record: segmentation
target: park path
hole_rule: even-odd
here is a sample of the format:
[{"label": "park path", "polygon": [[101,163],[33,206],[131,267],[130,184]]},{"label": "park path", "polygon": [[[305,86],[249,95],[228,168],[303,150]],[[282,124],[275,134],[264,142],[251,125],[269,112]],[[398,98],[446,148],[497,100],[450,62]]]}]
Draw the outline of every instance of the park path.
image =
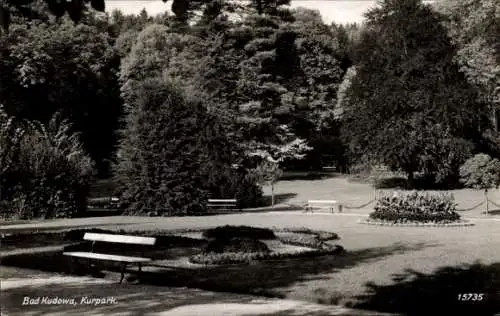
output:
[{"label": "park path", "polygon": [[[1,285],[2,289],[1,302],[3,308],[2,315],[10,316],[61,315],[117,315],[184,316],[242,316],[265,315],[279,313],[291,316],[320,315],[324,316],[333,315],[352,316],[375,315],[390,315],[386,314],[361,311],[333,305],[323,305],[297,300],[270,299],[253,296],[228,293],[219,293],[187,288],[177,288],[159,287],[130,284],[117,285],[115,280],[52,274],[22,269],[6,268],[11,277],[1,279]],[[33,299],[45,296],[70,299],[75,299],[74,304],[44,305],[22,305],[22,301],[27,297]],[[88,304],[88,298],[110,298],[109,303],[101,304]],[[12,277],[15,275],[22,275],[25,277]]]}]

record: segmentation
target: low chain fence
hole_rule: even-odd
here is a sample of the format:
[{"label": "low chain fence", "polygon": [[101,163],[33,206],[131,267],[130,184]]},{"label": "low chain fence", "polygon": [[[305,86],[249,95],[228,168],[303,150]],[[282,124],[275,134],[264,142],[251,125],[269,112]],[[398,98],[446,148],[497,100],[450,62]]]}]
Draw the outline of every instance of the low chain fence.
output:
[{"label": "low chain fence", "polygon": [[488,202],[492,204],[497,207],[500,207],[500,205],[488,199]]},{"label": "low chain fence", "polygon": [[458,209],[458,211],[470,211],[475,209],[485,204],[485,202],[483,201],[474,206],[466,209]]},{"label": "low chain fence", "polygon": [[364,204],[357,206],[355,206],[343,205],[343,208],[348,209],[360,209],[365,207],[371,204],[376,202],[378,200],[374,199],[373,199],[368,202]]},{"label": "low chain fence", "polygon": [[[377,202],[377,198],[375,198],[363,204],[356,206],[346,205],[341,203],[343,208],[346,209],[361,209],[366,207],[372,204]],[[486,201],[483,201],[469,208],[457,209],[457,211],[464,212],[471,211],[480,207],[484,205]],[[286,203],[285,205],[289,206],[305,208],[309,204],[306,202],[296,202],[298,203],[290,204]],[[500,208],[500,204],[498,204],[492,200],[488,199],[488,202],[493,205]]]}]

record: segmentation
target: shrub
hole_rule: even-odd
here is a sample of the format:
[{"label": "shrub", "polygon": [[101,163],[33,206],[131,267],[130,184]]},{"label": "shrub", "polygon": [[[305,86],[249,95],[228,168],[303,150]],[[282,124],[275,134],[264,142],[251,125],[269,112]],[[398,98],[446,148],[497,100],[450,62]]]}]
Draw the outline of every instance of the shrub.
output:
[{"label": "shrub", "polygon": [[204,250],[204,253],[258,253],[266,253],[270,251],[266,244],[260,241],[254,239],[246,238],[231,238],[229,239],[214,239],[209,241],[208,244]]},{"label": "shrub", "polygon": [[257,180],[254,174],[243,168],[236,169],[227,169],[225,173],[217,172],[212,172],[209,191],[212,197],[217,198],[227,198],[229,199],[236,198],[239,208],[256,207],[263,196],[262,188],[257,184]]},{"label": "shrub", "polygon": [[274,233],[271,229],[246,226],[233,226],[227,225],[225,226],[221,226],[214,228],[209,229],[203,232],[203,236],[206,238],[222,239],[239,238],[262,239],[266,240],[271,239],[275,239],[276,237]]},{"label": "shrub", "polygon": [[460,217],[456,211],[456,204],[453,195],[421,193],[416,191],[408,193],[396,193],[379,198],[375,207],[375,211],[370,214],[370,218],[381,220],[395,222],[415,221],[420,222],[433,222],[454,221],[459,220]]},{"label": "shrub", "polygon": [[500,186],[500,162],[497,158],[493,159],[488,155],[484,154],[478,154],[467,160],[460,168],[460,172],[461,182],[467,187],[471,187],[475,189],[488,191],[486,190]]},{"label": "shrub", "polygon": [[36,122],[25,122],[23,127],[25,132],[17,145],[17,152],[12,159],[13,163],[2,176],[2,199],[9,202],[3,203],[1,212],[11,212],[6,217],[16,217],[22,219],[64,217],[73,217],[83,213],[86,209],[87,198],[89,190],[89,184],[92,178],[94,170],[92,161],[84,151],[79,139],[79,135],[71,132],[71,126],[65,121],[60,121],[57,113],[46,126]]},{"label": "shrub", "polygon": [[262,198],[263,194],[262,188],[257,184],[257,180],[254,174],[245,171],[240,172],[234,178],[232,188],[234,188],[234,195],[238,202],[241,208],[250,207],[256,207]]},{"label": "shrub", "polygon": [[488,155],[484,154],[478,154],[467,160],[460,168],[460,179],[464,186],[473,188],[477,190],[484,190],[486,209],[487,214],[489,210],[489,203],[487,194],[489,189],[500,187],[500,162],[497,158],[493,159]]}]

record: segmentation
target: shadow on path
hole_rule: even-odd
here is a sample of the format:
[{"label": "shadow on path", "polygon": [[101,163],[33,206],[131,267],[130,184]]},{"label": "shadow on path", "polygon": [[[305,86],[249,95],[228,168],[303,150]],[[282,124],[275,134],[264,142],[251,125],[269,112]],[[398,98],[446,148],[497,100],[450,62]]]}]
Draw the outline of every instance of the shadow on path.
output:
[{"label": "shadow on path", "polygon": [[497,209],[493,210],[489,210],[487,214],[485,211],[480,214],[487,215],[492,215],[496,216],[500,215],[500,209]]},{"label": "shadow on path", "polygon": [[408,245],[396,244],[392,246],[386,247],[364,249],[346,253],[342,255],[333,255],[311,258],[302,258],[261,262],[248,265],[243,265],[211,267],[187,271],[180,270],[173,271],[166,269],[157,273],[145,273],[141,281],[146,284],[180,286],[184,286],[214,291],[255,294],[263,296],[284,298],[284,294],[278,289],[289,286],[298,282],[329,278],[325,274],[334,273],[342,269],[347,269],[366,262],[380,259],[384,257],[409,251],[415,251],[432,245],[424,244]]},{"label": "shadow on path", "polygon": [[[133,284],[118,284],[113,281],[109,283],[95,282],[83,282],[77,279],[58,284],[53,284],[49,287],[45,284],[29,285],[2,291],[1,303],[4,311],[11,315],[47,315],[53,313],[59,313],[56,315],[107,315],[111,314],[118,315],[144,315],[157,312],[162,312],[177,307],[190,304],[204,304],[216,302],[221,303],[244,303],[250,301],[256,297],[225,293],[208,292],[194,289],[176,288],[163,288]],[[64,298],[74,299],[76,304],[67,304],[21,305],[25,296],[33,298],[39,297]],[[92,298],[115,298],[115,302],[109,301],[102,304],[89,304]]]},{"label": "shadow on path", "polygon": [[[199,269],[178,269],[166,266],[160,268],[156,267],[153,271],[144,271],[141,278],[141,283],[162,286],[171,286],[196,288],[214,291],[252,294],[270,297],[285,297],[278,289],[289,286],[297,282],[323,279],[328,278],[327,274],[334,273],[342,269],[347,269],[358,265],[385,257],[410,251],[416,251],[434,245],[422,243],[408,245],[397,243],[391,246],[363,249],[346,253],[342,255],[330,255],[321,257],[266,261],[247,265],[238,265],[198,268]],[[2,265],[32,269],[36,269],[44,271],[71,273],[71,262],[62,255],[62,250],[42,253],[30,253],[18,254],[2,258]],[[85,274],[90,272],[85,270],[78,269],[77,274]],[[109,268],[114,272],[113,266]]]},{"label": "shadow on path", "polygon": [[[383,312],[400,313],[407,315],[481,315],[494,315],[500,312],[500,263],[486,265],[479,263],[450,267],[443,267],[431,274],[425,274],[412,270],[407,270],[401,274],[395,274],[393,277],[394,285],[377,285],[373,283],[367,283],[367,293],[359,297],[360,302],[354,306],[358,308]],[[478,294],[482,294],[482,300]]]}]

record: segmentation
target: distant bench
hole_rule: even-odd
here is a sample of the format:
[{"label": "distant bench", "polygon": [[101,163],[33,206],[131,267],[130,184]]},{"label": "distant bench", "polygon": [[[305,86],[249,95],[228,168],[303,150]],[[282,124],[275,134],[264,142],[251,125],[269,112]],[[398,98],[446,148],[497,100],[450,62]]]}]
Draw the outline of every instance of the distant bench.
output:
[{"label": "distant bench", "polygon": [[237,200],[235,199],[208,199],[208,203],[207,205],[209,209],[228,210],[232,210],[237,209]]},{"label": "distant bench", "polygon": [[119,283],[122,283],[124,277],[125,269],[128,264],[138,264],[138,274],[140,274],[142,270],[142,264],[150,262],[153,259],[144,257],[144,250],[141,251],[141,257],[124,256],[120,255],[100,253],[94,252],[94,246],[96,242],[103,242],[119,244],[130,244],[146,246],[153,246],[156,242],[156,238],[135,236],[121,235],[90,233],[85,233],[83,240],[93,241],[90,252],[64,252],[63,255],[75,258],[82,258],[89,259],[89,266],[91,268],[92,260],[96,260],[116,262],[121,262],[121,278]]},{"label": "distant bench", "polygon": [[117,197],[101,197],[99,198],[92,198],[88,199],[88,202],[89,208],[109,208],[116,209],[118,208],[120,203],[120,199]]},{"label": "distant bench", "polygon": [[335,200],[308,200],[305,208],[305,212],[309,212],[307,211],[313,212],[314,208],[324,209],[328,209],[333,213],[337,208],[338,212],[342,212],[342,205],[340,204]]}]

